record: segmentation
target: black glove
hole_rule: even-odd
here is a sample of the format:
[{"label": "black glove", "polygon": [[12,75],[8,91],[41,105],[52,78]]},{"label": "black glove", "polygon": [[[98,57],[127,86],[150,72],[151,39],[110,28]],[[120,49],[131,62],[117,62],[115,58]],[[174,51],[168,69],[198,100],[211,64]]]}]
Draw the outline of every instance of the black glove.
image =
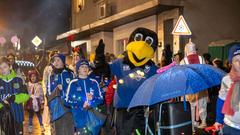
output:
[{"label": "black glove", "polygon": [[15,95],[11,95],[13,96],[7,98],[6,101],[8,101],[9,104],[14,103],[15,99]]}]

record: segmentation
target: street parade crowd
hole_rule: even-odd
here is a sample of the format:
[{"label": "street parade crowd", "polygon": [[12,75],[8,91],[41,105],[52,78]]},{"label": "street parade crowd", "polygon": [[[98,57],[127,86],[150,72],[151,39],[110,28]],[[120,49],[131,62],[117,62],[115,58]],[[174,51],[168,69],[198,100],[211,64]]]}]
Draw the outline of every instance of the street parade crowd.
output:
[{"label": "street parade crowd", "polygon": [[[34,129],[33,121],[33,117],[36,113],[42,133],[44,130],[44,124],[51,124],[51,135],[119,135],[176,134],[208,134],[217,133],[227,135],[235,135],[239,134],[240,128],[240,43],[236,43],[229,49],[228,58],[226,62],[216,58],[211,62],[211,54],[205,53],[202,57],[198,53],[195,44],[190,41],[185,46],[184,54],[180,52],[173,54],[169,45],[164,48],[160,64],[155,64],[152,60],[153,56],[158,46],[158,38],[156,33],[146,28],[136,28],[129,37],[129,42],[126,47],[126,51],[116,57],[112,54],[105,54],[104,50],[105,45],[102,39],[95,51],[95,57],[93,63],[86,58],[80,48],[74,48],[72,52],[72,62],[69,66],[66,61],[66,55],[56,51],[52,51],[49,55],[49,63],[44,69],[43,76],[35,69],[29,70],[25,75],[15,61],[15,57],[12,53],[0,58],[0,121],[1,135],[19,135],[24,134],[23,129],[24,116],[28,116],[28,132],[32,133]],[[185,71],[180,68],[195,64],[205,66],[209,65],[216,70],[220,70],[225,73],[223,78],[212,78],[212,80],[220,80],[219,84],[212,87],[207,87],[194,93],[186,93],[186,95],[179,95],[160,102],[150,103],[148,108],[143,102],[156,99],[152,98],[146,100],[145,95],[135,95],[142,84],[152,77],[158,77],[162,76],[173,68],[180,69],[172,71],[185,74]],[[160,114],[167,114],[160,111],[163,103],[170,107],[175,111],[164,110],[170,114],[165,116]],[[131,108],[133,96],[143,103],[136,105]],[[171,82],[175,85],[183,83],[173,79]],[[171,125],[171,121],[180,121],[176,126]],[[189,79],[196,82],[201,81],[194,77]],[[177,113],[186,113],[188,116],[180,115]],[[189,124],[185,124],[187,120],[191,120]],[[191,87],[192,90],[197,89],[197,87]],[[158,86],[163,87],[167,89],[167,86]]]}]

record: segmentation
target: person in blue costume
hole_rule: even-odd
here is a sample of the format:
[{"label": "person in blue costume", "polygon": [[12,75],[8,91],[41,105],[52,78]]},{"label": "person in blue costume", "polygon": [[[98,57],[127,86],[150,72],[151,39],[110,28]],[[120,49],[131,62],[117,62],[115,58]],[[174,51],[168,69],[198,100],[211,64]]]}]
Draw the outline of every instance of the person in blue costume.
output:
[{"label": "person in blue costume", "polygon": [[[126,47],[126,51],[124,57],[120,59],[115,60],[112,64],[109,65],[110,67],[111,74],[117,78],[117,87],[114,98],[114,106],[116,109],[117,114],[116,121],[116,127],[118,135],[128,135],[135,134],[136,130],[143,134],[144,130],[144,111],[143,107],[139,107],[131,109],[127,111],[128,106],[134,94],[142,83],[147,79],[156,73],[157,67],[151,59],[153,58],[155,50],[157,49],[158,43],[158,38],[155,32],[145,28],[136,28],[131,34],[129,38],[129,42]],[[104,44],[99,44],[98,48],[104,48]]]},{"label": "person in blue costume", "polygon": [[65,104],[71,107],[71,113],[72,111],[75,126],[77,129],[77,134],[84,135],[98,135],[99,131],[101,127],[96,127],[99,129],[89,129],[89,126],[87,125],[89,121],[88,117],[89,113],[88,110],[91,109],[95,108],[103,102],[103,97],[101,94],[101,92],[99,84],[96,80],[91,78],[88,76],[90,68],[89,64],[87,60],[80,60],[76,65],[76,70],[78,74],[77,78],[71,81],[67,90],[67,92],[65,100]]},{"label": "person in blue costume", "polygon": [[222,80],[221,86],[218,97],[216,109],[216,122],[214,125],[216,129],[221,129],[223,126],[223,134],[226,135],[236,135],[240,133],[240,44],[238,43],[230,48],[229,51],[228,61],[230,62],[232,66],[229,74],[226,75]]},{"label": "person in blue costume", "polygon": [[74,78],[74,74],[73,73],[70,69],[66,68],[65,59],[65,55],[61,54],[55,54],[53,58],[53,68],[52,73],[49,74],[49,76],[47,84],[47,94],[48,104],[50,111],[50,115],[52,126],[51,131],[53,135],[72,135],[74,131],[74,125],[72,120],[72,116],[68,107],[64,106],[64,100],[66,96],[66,93],[68,85],[73,78]]},{"label": "person in blue costume", "polygon": [[[12,69],[10,62],[6,57],[1,57],[0,60],[0,130],[1,128],[0,134],[9,135],[22,135],[23,133],[23,126],[24,116],[23,103],[27,101],[29,98],[28,91],[27,93],[27,88],[22,79],[22,78],[17,77],[17,73]],[[3,131],[4,133],[1,132]]]}]

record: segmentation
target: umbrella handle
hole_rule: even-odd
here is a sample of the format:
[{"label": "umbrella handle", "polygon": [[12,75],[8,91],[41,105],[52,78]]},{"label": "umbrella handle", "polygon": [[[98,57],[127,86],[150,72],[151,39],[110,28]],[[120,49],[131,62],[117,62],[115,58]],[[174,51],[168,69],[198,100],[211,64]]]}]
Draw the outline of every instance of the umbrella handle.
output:
[{"label": "umbrella handle", "polygon": [[158,135],[161,135],[161,131],[160,127],[161,123],[161,116],[162,108],[162,104],[161,102],[159,109],[159,120],[158,118],[159,121],[157,123]]},{"label": "umbrella handle", "polygon": [[151,135],[154,135],[150,128],[148,124],[149,112],[149,108],[148,106],[145,110],[144,116],[145,118],[145,135],[147,135],[148,131]]},{"label": "umbrella handle", "polygon": [[145,110],[144,116],[145,118],[145,135],[147,135],[148,127],[148,122],[149,112],[149,108],[148,106]]}]

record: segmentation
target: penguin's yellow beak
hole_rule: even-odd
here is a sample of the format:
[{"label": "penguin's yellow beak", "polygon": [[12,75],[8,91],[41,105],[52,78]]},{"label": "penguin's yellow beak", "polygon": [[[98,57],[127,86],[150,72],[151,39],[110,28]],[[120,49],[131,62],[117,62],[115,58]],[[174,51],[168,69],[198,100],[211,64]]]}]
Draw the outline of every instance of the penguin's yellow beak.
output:
[{"label": "penguin's yellow beak", "polygon": [[134,42],[130,42],[127,46],[126,51],[127,49],[127,54],[131,63],[138,67],[139,66],[141,66],[145,64],[153,57],[154,53],[154,51],[152,47],[144,41],[132,41]]}]

